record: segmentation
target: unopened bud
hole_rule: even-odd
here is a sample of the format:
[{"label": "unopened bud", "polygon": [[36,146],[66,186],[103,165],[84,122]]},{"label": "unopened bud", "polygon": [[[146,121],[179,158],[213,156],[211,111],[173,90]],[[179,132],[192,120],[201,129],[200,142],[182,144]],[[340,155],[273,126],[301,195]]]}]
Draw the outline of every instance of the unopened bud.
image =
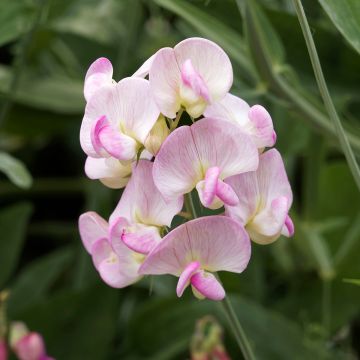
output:
[{"label": "unopened bud", "polygon": [[145,142],[145,148],[151,153],[155,156],[158,152],[162,144],[170,133],[170,131],[166,123],[165,117],[161,114],[151,130]]},{"label": "unopened bud", "polygon": [[7,360],[8,358],[8,354],[7,347],[6,343],[4,339],[0,339],[0,360]]}]

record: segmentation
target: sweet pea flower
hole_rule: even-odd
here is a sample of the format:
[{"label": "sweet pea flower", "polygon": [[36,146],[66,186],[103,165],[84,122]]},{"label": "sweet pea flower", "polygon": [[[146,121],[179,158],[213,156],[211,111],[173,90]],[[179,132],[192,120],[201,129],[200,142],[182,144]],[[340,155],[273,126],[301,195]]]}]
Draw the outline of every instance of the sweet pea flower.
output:
[{"label": "sweet pea flower", "polygon": [[8,358],[8,354],[7,345],[4,339],[0,339],[0,360],[7,360]]},{"label": "sweet pea flower", "polygon": [[141,279],[138,273],[139,266],[143,260],[143,256],[129,249],[125,244],[119,243],[115,250],[112,246],[109,234],[109,226],[107,221],[94,212],[86,212],[79,217],[79,228],[80,234],[84,247],[91,256],[95,267],[103,281],[110,286],[116,288],[122,288],[132,284]]},{"label": "sweet pea flower", "polygon": [[244,132],[250,135],[255,144],[259,149],[263,149],[265,147],[272,147],[276,141],[276,134],[273,127],[273,123],[271,117],[265,108],[260,105],[255,105],[251,107],[242,99],[231,94],[227,94],[223,99],[207,107],[204,113],[206,117],[218,118],[238,124]]},{"label": "sweet pea flower", "polygon": [[126,78],[112,86],[104,86],[96,92],[96,96],[91,96],[85,108],[85,112],[80,131],[80,142],[83,150],[88,156],[96,158],[107,158],[111,156],[122,161],[131,161],[135,159],[139,151],[144,147],[144,143],[147,137],[158,118],[160,114],[158,109],[152,97],[148,80],[137,78]]},{"label": "sweet pea flower", "polygon": [[47,355],[44,341],[42,337],[39,333],[35,332],[30,332],[27,328],[24,323],[20,322],[16,322],[11,325],[10,336],[10,343],[12,348],[19,360],[54,360],[53,358]]},{"label": "sweet pea flower", "polygon": [[133,170],[133,174],[116,208],[110,217],[112,244],[115,250],[124,243],[131,249],[142,254],[147,254],[161,240],[161,236],[164,226],[170,227],[173,218],[177,213],[181,211],[183,204],[183,196],[179,196],[169,201],[165,201],[163,197],[155,185],[152,177],[153,163],[146,160],[140,160]]},{"label": "sweet pea flower", "polygon": [[241,173],[256,170],[258,165],[258,150],[249,136],[245,134],[237,125],[230,123],[224,124],[224,120],[204,118],[189,126],[180,127],[170,134],[163,144],[154,161],[153,174],[155,184],[166,199],[172,199],[187,193],[196,187],[202,204],[206,207],[213,209],[221,207],[224,203],[230,205],[236,205],[239,201],[238,197],[229,185],[222,180],[228,177]]},{"label": "sweet pea flower", "polygon": [[244,225],[251,239],[255,242],[261,244],[268,244],[274,242],[281,234],[289,237],[294,234],[294,225],[288,213],[292,203],[292,192],[281,156],[276,149],[271,149],[260,156],[259,166],[257,171],[238,175],[226,179],[226,183],[231,186],[238,196],[240,202],[235,206],[229,206],[225,205],[225,213],[232,218]]},{"label": "sweet pea flower", "polygon": [[176,291],[179,298],[190,284],[194,294],[199,299],[207,298],[213,300],[222,300],[225,296],[225,292],[222,286],[213,273],[219,271],[227,271],[240,273],[246,269],[251,253],[250,238],[240,223],[224,216],[209,216],[190,221],[177,227],[164,237],[162,241],[151,251],[139,269],[140,274],[156,275],[169,274],[179,277]]},{"label": "sweet pea flower", "polygon": [[174,118],[182,106],[192,117],[196,118],[203,114],[206,107],[210,104],[223,98],[229,90],[233,81],[233,73],[231,63],[227,55],[218,45],[211,41],[200,38],[189,38],[179,43],[173,48],[162,48],[139,69],[135,74],[140,75],[145,75],[148,68],[149,70],[149,80],[154,98],[161,112],[166,116],[170,118]]}]

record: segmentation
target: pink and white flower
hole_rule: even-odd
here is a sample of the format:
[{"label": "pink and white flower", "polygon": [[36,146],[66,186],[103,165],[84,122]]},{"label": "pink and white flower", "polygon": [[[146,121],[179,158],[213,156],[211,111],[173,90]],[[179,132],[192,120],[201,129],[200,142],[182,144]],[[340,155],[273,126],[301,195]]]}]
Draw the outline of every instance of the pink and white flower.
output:
[{"label": "pink and white flower", "polygon": [[16,355],[19,360],[54,360],[53,358],[47,355],[45,344],[43,338],[39,333],[35,332],[30,332],[27,328],[25,324],[21,322],[15,322],[11,324],[10,337],[10,343],[12,348]]},{"label": "pink and white flower", "polygon": [[186,288],[191,285],[194,295],[200,299],[205,298],[213,300],[222,300],[225,296],[225,291],[213,273],[220,271],[226,271],[240,273],[246,269],[251,253],[251,247],[249,238],[243,227],[237,222],[224,216],[210,216],[193,220],[179,226],[166,235],[161,242],[151,252],[141,266],[139,272],[141,274],[156,275],[169,274],[179,277],[176,292],[180,298]]},{"label": "pink and white flower", "polygon": [[137,78],[125,78],[118,83],[112,86],[103,86],[100,90],[96,92],[96,96],[91,96],[85,108],[85,112],[80,131],[80,142],[84,151],[88,156],[96,158],[107,158],[111,156],[122,161],[131,161],[135,159],[138,153],[143,147],[149,133],[159,117],[159,111],[152,97],[148,80]]},{"label": "pink and white flower", "polygon": [[214,209],[221,207],[224,203],[230,205],[236,205],[239,200],[232,188],[223,180],[231,176],[245,172],[256,170],[258,165],[258,150],[249,136],[243,133],[237,125],[229,123],[224,126],[224,120],[204,118],[189,126],[182,126],[169,135],[162,146],[154,161],[153,175],[155,184],[166,199],[173,199],[189,192],[196,187],[202,204],[206,207]]},{"label": "pink and white flower", "polygon": [[133,250],[139,253],[146,254],[161,240],[161,236],[164,226],[170,227],[173,218],[177,213],[181,211],[183,204],[183,196],[178,196],[170,201],[166,202],[154,183],[152,175],[153,163],[146,160],[140,160],[133,170],[133,174],[116,208],[110,217],[111,230],[112,236],[112,243],[115,250],[119,244],[124,243]]},{"label": "pink and white flower", "polygon": [[289,237],[293,235],[294,231],[294,225],[288,213],[291,206],[293,198],[291,189],[283,162],[280,154],[276,149],[272,149],[260,155],[259,168],[255,171],[237,175],[226,179],[226,183],[232,187],[239,199],[239,203],[234,206],[229,206],[225,205],[226,214],[244,225],[252,240],[260,244],[268,244],[274,242],[281,234]]},{"label": "pink and white flower", "polygon": [[232,122],[239,125],[243,131],[249,135],[253,140],[256,146],[260,149],[267,147],[272,147],[276,141],[276,134],[273,127],[273,123],[270,115],[265,108],[260,105],[255,105],[251,107],[242,99],[231,94],[227,94],[223,99],[207,107],[204,113],[205,117],[210,117],[217,118]]},{"label": "pink and white flower", "polygon": [[170,118],[174,118],[182,106],[192,117],[196,118],[202,115],[208,105],[223,98],[229,90],[233,81],[233,73],[231,63],[225,52],[216,44],[208,40],[200,38],[189,38],[179,43],[173,48],[162,48],[141,67],[135,74],[138,75],[146,75],[147,69],[149,69],[149,79],[153,95],[160,110],[164,115]]},{"label": "pink and white flower", "polygon": [[116,250],[112,247],[109,232],[109,226],[107,221],[94,212],[88,212],[81,215],[79,219],[79,228],[80,234],[84,247],[91,256],[95,267],[103,281],[110,286],[116,288],[122,288],[132,284],[141,279],[138,273],[139,267],[144,257],[128,248],[125,244],[118,244]]}]

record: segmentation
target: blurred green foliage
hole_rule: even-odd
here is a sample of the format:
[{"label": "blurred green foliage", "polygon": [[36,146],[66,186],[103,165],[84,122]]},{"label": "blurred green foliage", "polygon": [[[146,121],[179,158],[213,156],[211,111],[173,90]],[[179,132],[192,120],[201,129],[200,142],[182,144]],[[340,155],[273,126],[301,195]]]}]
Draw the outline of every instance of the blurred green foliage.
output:
[{"label": "blurred green foliage", "polygon": [[[131,74],[160,47],[172,46],[185,37],[200,36],[216,41],[231,57],[235,75],[233,92],[252,104],[260,103],[266,106],[272,115],[278,136],[277,146],[284,156],[295,197],[292,216],[295,220],[296,234],[294,239],[279,239],[275,244],[264,247],[254,244],[251,263],[243,275],[223,274],[222,278],[259,359],[354,359],[359,356],[360,318],[360,288],[342,279],[360,279],[360,197],[338,144],[336,134],[319,96],[302,34],[290,0],[51,0],[0,0],[0,169],[3,173],[0,182],[0,287],[10,289],[8,315],[10,320],[22,320],[45,337],[49,353],[58,359],[188,359],[190,342],[196,319],[208,314],[213,314],[225,329],[225,346],[234,359],[240,359],[240,355],[218,304],[194,299],[188,294],[179,300],[175,295],[175,280],[170,277],[155,278],[149,295],[150,280],[146,279],[129,288],[117,291],[102,284],[81,244],[77,231],[77,218],[84,210],[94,210],[107,217],[118,201],[121,192],[107,189],[100,184],[86,179],[83,170],[85,156],[80,149],[78,134],[85,103],[82,94],[83,79],[90,62],[103,55],[112,60],[117,80]],[[358,0],[304,2],[330,91],[355,153],[360,154],[360,60],[359,56],[360,8]]]}]

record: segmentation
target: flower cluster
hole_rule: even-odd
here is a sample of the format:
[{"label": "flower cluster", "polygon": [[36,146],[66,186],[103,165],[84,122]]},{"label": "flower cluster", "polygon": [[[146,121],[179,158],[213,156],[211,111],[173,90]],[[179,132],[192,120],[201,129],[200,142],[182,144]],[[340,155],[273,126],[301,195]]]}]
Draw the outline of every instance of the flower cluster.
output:
[{"label": "flower cluster", "polygon": [[[148,59],[133,76],[114,82],[111,62],[104,58],[97,59],[90,67],[85,77],[84,94],[87,102],[80,133],[81,146],[87,155],[85,171],[89,178],[97,179],[110,188],[121,188],[126,186],[115,210],[107,221],[92,211],[80,215],[79,228],[82,241],[102,279],[112,287],[121,288],[140,280],[143,275],[171,274],[179,278],[176,291],[179,297],[190,284],[195,297],[222,300],[226,294],[216,275],[217,271],[243,272],[251,257],[251,241],[262,244],[272,243],[281,235],[292,236],[294,227],[288,213],[292,203],[292,193],[281,156],[276,149],[264,150],[275,145],[276,138],[271,117],[264,107],[258,105],[250,106],[243,100],[229,93],[233,80],[232,66],[226,53],[216,44],[206,39],[191,38],[181,42],[174,47],[161,49]],[[212,215],[191,220],[169,231],[173,218],[183,209],[184,195],[196,191],[201,205],[210,209],[226,208],[224,215]],[[181,116],[186,111],[193,124],[181,126]]]}]

